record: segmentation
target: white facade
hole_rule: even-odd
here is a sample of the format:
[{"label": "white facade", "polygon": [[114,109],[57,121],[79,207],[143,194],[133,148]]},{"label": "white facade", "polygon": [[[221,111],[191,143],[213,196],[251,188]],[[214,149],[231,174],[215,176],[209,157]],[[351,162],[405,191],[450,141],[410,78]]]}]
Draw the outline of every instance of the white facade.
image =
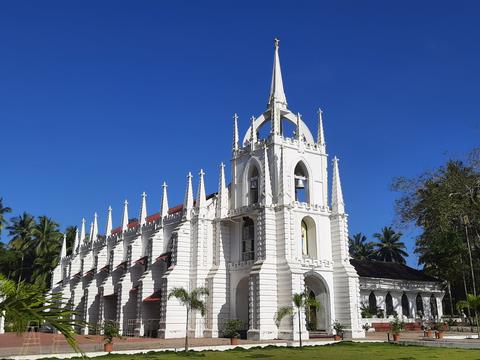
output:
[{"label": "white facade", "polygon": [[[289,110],[285,96],[276,40],[271,90],[266,110],[253,120],[241,143],[235,114],[231,166],[231,184],[226,186],[225,167],[221,164],[218,193],[206,196],[203,170],[199,175],[198,190],[194,201],[192,174],[188,175],[184,204],[169,209],[165,183],[160,213],[147,217],[146,195],[142,193],[142,204],[138,220],[129,222],[128,201],[124,205],[123,219],[120,227],[112,230],[112,212],[108,211],[106,237],[99,236],[96,214],[87,240],[84,219],[72,255],[63,257],[53,276],[53,292],[62,292],[82,319],[93,325],[109,320],[117,321],[125,335],[141,335],[174,338],[185,336],[185,310],[176,299],[168,299],[168,292],[175,287],[194,288],[205,285],[209,290],[207,315],[203,318],[198,313],[189,320],[188,329],[195,337],[219,337],[224,323],[230,319],[242,319],[249,339],[296,339],[298,335],[298,318],[285,318],[277,328],[275,315],[279,307],[292,304],[292,295],[305,291],[319,300],[322,305],[319,310],[308,311],[302,322],[303,331],[307,338],[306,323],[312,328],[330,333],[332,321],[339,320],[346,328],[346,335],[356,338],[364,336],[360,314],[360,285],[357,273],[349,261],[347,216],[345,212],[337,158],[333,159],[331,199],[328,203],[328,164],[321,112],[318,113],[318,128],[315,138],[299,115]],[[283,133],[285,124],[291,122],[297,130],[292,138]],[[270,129],[267,137],[259,138],[260,128]],[[88,328],[78,328],[85,334]]]}]

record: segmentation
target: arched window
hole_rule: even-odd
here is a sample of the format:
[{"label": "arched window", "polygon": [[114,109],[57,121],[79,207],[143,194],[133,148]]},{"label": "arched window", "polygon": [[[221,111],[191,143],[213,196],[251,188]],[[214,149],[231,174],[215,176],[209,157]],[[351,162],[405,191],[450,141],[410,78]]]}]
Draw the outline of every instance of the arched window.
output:
[{"label": "arched window", "polygon": [[410,317],[409,301],[407,295],[404,293],[402,296],[401,300],[402,308],[402,315],[408,317]]},{"label": "arched window", "polygon": [[430,303],[431,313],[432,317],[438,317],[438,314],[437,301],[434,295],[432,294],[430,298]]},{"label": "arched window", "polygon": [[296,166],[294,172],[294,180],[295,200],[299,202],[304,202],[309,203],[308,178],[308,173],[305,166],[301,161]]},{"label": "arched window", "polygon": [[421,317],[425,316],[424,315],[424,311],[423,300],[420,294],[417,294],[416,299],[416,305],[417,315]]},{"label": "arched window", "polygon": [[259,175],[258,170],[256,166],[253,166],[253,168],[250,173],[248,187],[248,189],[249,205],[258,203],[259,199]]},{"label": "arched window", "polygon": [[254,248],[255,244],[254,237],[255,237],[254,230],[254,223],[252,219],[248,217],[243,217],[242,236],[242,242],[241,255],[242,261],[254,260]]},{"label": "arched window", "polygon": [[392,315],[394,315],[393,301],[392,297],[390,293],[387,293],[385,300],[386,308],[386,314],[387,316]]},{"label": "arched window", "polygon": [[372,291],[369,296],[369,310],[372,315],[376,315],[378,311],[377,306],[377,302],[376,297],[373,291]]},{"label": "arched window", "polygon": [[314,259],[318,258],[317,250],[316,233],[316,228],[315,223],[312,218],[308,217],[304,217],[301,222],[301,236],[302,256],[307,257],[314,258]]},{"label": "arched window", "polygon": [[308,230],[306,222],[303,220],[302,219],[301,226],[302,245],[302,253],[303,255],[307,255],[309,254],[308,241]]}]

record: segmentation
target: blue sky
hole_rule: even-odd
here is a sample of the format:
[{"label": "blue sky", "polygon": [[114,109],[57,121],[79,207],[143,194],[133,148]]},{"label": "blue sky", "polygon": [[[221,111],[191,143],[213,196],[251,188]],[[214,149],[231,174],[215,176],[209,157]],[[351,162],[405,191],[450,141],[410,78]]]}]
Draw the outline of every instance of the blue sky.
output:
[{"label": "blue sky", "polygon": [[[405,1],[317,1],[166,2],[152,1],[25,1],[0,3],[0,139],[3,151],[0,172],[0,196],[17,214],[25,210],[36,215],[48,214],[64,226],[79,223],[84,215],[89,223],[97,210],[103,228],[108,204],[113,206],[114,222],[120,223],[123,199],[129,198],[131,218],[138,214],[141,191],[147,191],[149,214],[159,210],[162,181],[168,181],[170,205],[182,202],[187,171],[206,170],[207,191],[216,191],[220,161],[229,162],[232,136],[232,113],[239,113],[241,132],[247,129],[250,116],[260,114],[265,108],[270,83],[274,36],[281,38],[280,52],[286,94],[290,109],[301,113],[314,132],[316,107],[323,107],[328,154],[338,155],[351,232],[364,232],[369,236],[394,220],[394,194],[389,187],[395,176],[413,176],[439,165],[452,157],[460,157],[479,144],[480,28],[478,24],[479,2]],[[404,236],[412,253],[415,231],[407,230]],[[417,265],[413,254],[408,264]]]}]

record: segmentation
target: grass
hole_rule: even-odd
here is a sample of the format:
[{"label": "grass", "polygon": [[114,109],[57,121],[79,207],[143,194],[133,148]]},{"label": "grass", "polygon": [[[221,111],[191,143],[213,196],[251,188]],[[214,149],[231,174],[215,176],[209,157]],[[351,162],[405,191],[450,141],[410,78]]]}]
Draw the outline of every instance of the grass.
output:
[{"label": "grass", "polygon": [[207,360],[267,359],[272,360],[282,359],[305,360],[327,359],[342,360],[419,360],[423,359],[480,360],[480,350],[459,349],[406,346],[383,343],[362,343],[343,342],[332,345],[298,348],[280,348],[276,347],[258,348],[247,350],[239,348],[222,352],[213,351],[180,353],[166,352],[148,352],[144,354],[126,355],[117,355],[113,354],[94,358],[102,360],[180,360],[184,358]]}]

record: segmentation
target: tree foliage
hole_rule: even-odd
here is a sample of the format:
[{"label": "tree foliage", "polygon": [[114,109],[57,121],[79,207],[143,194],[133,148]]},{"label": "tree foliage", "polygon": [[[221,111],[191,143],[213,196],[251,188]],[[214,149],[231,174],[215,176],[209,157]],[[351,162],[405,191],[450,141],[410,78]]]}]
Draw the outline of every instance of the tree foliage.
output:
[{"label": "tree foliage", "polygon": [[[396,210],[400,224],[406,226],[413,225],[420,229],[420,233],[416,240],[415,252],[419,257],[419,264],[424,265],[425,270],[432,275],[445,279],[455,286],[455,292],[459,293],[459,289],[466,288],[473,290],[469,253],[467,245],[467,234],[469,234],[470,250],[472,254],[473,270],[478,279],[480,264],[480,174],[479,167],[480,163],[479,152],[474,152],[467,162],[452,160],[435,170],[411,179],[399,178],[394,181],[393,189],[399,192],[400,196],[396,202]],[[478,290],[478,281],[475,287]],[[466,296],[464,290],[462,296]]]}]

